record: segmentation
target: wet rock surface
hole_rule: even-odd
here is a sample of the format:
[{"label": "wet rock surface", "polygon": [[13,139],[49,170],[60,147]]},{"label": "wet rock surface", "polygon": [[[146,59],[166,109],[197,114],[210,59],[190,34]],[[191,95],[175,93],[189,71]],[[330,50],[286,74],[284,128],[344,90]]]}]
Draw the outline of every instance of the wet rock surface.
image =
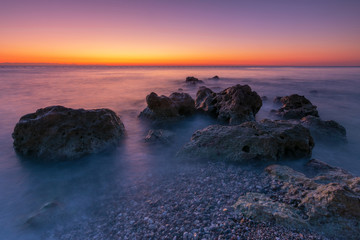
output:
[{"label": "wet rock surface", "polygon": [[119,141],[124,134],[125,130],[124,126],[119,117],[112,111],[108,109],[97,109],[93,110],[75,109],[68,108],[61,106],[52,106],[41,109],[39,109],[34,113],[28,114],[20,118],[14,129],[12,136],[14,140],[13,144],[16,151],[22,155],[43,160],[52,160],[73,159],[78,158],[91,153],[96,153],[117,145]]},{"label": "wet rock surface", "polygon": [[272,220],[285,226],[300,229],[308,229],[325,233],[329,237],[333,237],[339,239],[357,239],[360,234],[360,227],[358,223],[360,219],[360,204],[359,177],[354,177],[349,173],[339,168],[331,166],[318,160],[311,160],[305,166],[314,173],[314,177],[309,177],[286,166],[276,165],[272,165],[266,168],[266,172],[272,177],[271,185],[272,193],[268,194],[249,193],[245,196],[240,197],[238,201],[234,206],[247,217],[252,217],[255,219],[263,219]]},{"label": "wet rock surface", "polygon": [[315,140],[320,141],[325,141],[335,143],[345,143],[347,142],[346,133],[346,129],[341,125],[335,121],[331,120],[324,121],[317,117],[309,115],[301,119],[300,122],[303,126],[309,129],[311,133]]},{"label": "wet rock surface", "polygon": [[314,117],[319,117],[318,110],[317,112],[317,107],[314,105],[306,98],[297,94],[291,94],[293,95],[282,97],[277,97],[274,99],[274,103],[277,104],[281,103],[283,105],[280,109],[271,111],[276,115],[284,119],[300,119],[309,115],[316,116]]},{"label": "wet rock surface", "polygon": [[136,185],[123,186],[112,198],[103,200],[98,206],[98,211],[89,217],[89,221],[85,222],[81,220],[67,228],[65,234],[63,226],[59,226],[57,231],[49,233],[46,237],[56,239],[325,239],[319,234],[304,230],[300,232],[296,230],[279,225],[274,222],[251,219],[236,211],[232,206],[240,196],[246,194],[246,192],[267,193],[270,188],[271,178],[265,172],[218,163],[195,166],[189,166],[179,172],[178,168],[170,173],[171,177],[165,175],[150,176],[138,181]]},{"label": "wet rock surface", "polygon": [[246,121],[254,121],[256,113],[261,109],[262,103],[260,96],[247,85],[241,85],[239,84],[228,88],[218,93],[214,93],[211,89],[205,87],[201,87],[198,91],[196,97],[196,109],[200,112],[208,114],[218,119],[219,121],[231,124],[232,125],[240,124]]},{"label": "wet rock surface", "polygon": [[189,94],[176,92],[172,93],[169,97],[163,95],[159,97],[156,93],[152,92],[146,97],[146,101],[148,106],[140,113],[139,117],[141,118],[153,120],[158,121],[175,120],[185,116],[192,115],[195,111],[195,102]]},{"label": "wet rock surface", "polygon": [[273,121],[265,119],[259,122],[247,122],[240,125],[230,126],[213,125],[201,130],[196,131],[189,142],[179,151],[178,156],[187,159],[195,159],[218,160],[232,162],[244,162],[250,160],[270,160],[274,161],[284,159],[305,158],[310,157],[314,143],[309,131],[299,124],[294,124],[288,121],[277,120]]}]

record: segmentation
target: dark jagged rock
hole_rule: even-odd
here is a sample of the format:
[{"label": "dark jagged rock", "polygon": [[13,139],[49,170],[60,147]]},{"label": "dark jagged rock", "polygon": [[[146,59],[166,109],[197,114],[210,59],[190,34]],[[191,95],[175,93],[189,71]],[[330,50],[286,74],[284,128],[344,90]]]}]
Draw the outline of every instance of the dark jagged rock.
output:
[{"label": "dark jagged rock", "polygon": [[215,80],[219,80],[220,78],[220,77],[216,75],[213,77],[209,79]]},{"label": "dark jagged rock", "polygon": [[148,133],[146,137],[145,136],[145,141],[151,143],[155,143],[170,144],[175,136],[175,135],[173,132],[161,129],[152,130],[151,128]]},{"label": "dark jagged rock", "polygon": [[305,127],[309,129],[311,133],[315,140],[331,142],[337,143],[335,142],[347,142],[346,133],[346,129],[341,125],[335,121],[332,120],[324,121],[319,118],[314,116],[308,115],[300,120],[300,123]]},{"label": "dark jagged rock", "polygon": [[309,131],[299,124],[294,124],[290,122],[281,120],[275,121],[271,121],[266,119],[259,122],[246,122],[240,125],[230,126],[213,125],[201,130],[196,131],[189,142],[179,151],[178,156],[190,159],[195,159],[218,160],[234,162],[241,162],[249,160],[277,160],[310,157],[314,143]]},{"label": "dark jagged rock", "polygon": [[[270,221],[274,220],[278,223],[290,227],[300,229],[308,229],[325,233],[328,237],[334,237],[342,239],[357,239],[360,234],[360,227],[358,223],[360,219],[360,178],[353,176],[344,170],[313,159],[306,164],[307,168],[317,171],[315,177],[311,178],[286,166],[276,165],[271,165],[265,169],[273,178],[272,184],[277,185],[272,187],[276,191],[271,197],[264,194],[256,193],[249,193],[245,196],[240,197],[238,201],[234,206],[246,216],[265,221]],[[276,193],[277,197],[273,197]]]},{"label": "dark jagged rock", "polygon": [[190,115],[195,112],[195,102],[189,94],[176,92],[171,94],[169,97],[163,96],[159,96],[153,92],[146,97],[146,101],[148,106],[140,113],[139,117],[157,121],[172,120],[177,119],[180,117]]},{"label": "dark jagged rock", "polygon": [[46,160],[71,159],[78,158],[86,154],[95,153],[99,152],[108,148],[116,146],[120,138],[124,135],[125,129],[123,124],[118,116],[112,111],[108,109],[100,109],[90,110],[66,108],[62,106],[50,106],[36,111],[35,113],[28,114],[20,118],[20,120],[16,125],[12,136],[14,140],[13,144],[16,151],[22,155],[39,158]]},{"label": "dark jagged rock", "polygon": [[198,78],[191,76],[187,77],[186,76],[186,81],[184,82],[192,84],[203,83],[203,81],[198,79]]},{"label": "dark jagged rock", "polygon": [[300,119],[309,115],[316,116],[314,117],[319,117],[317,109],[318,108],[314,105],[307,99],[303,96],[301,96],[297,94],[293,94],[293,95],[282,97],[281,98],[277,97],[275,98],[274,103],[276,103],[279,101],[283,104],[281,108],[279,110],[273,111],[274,114],[284,119]]},{"label": "dark jagged rock", "polygon": [[196,98],[196,107],[198,111],[205,113],[217,118],[220,121],[228,123],[232,125],[239,124],[248,121],[254,121],[256,113],[261,109],[262,103],[260,96],[247,85],[241,85],[240,84],[230,87],[218,93],[214,93],[210,88],[202,87],[198,90]]}]

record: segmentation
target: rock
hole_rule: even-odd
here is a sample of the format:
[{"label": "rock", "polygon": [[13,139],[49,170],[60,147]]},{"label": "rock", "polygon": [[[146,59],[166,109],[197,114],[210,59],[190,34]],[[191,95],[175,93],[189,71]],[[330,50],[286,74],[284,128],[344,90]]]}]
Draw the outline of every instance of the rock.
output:
[{"label": "rock", "polygon": [[308,223],[301,217],[300,211],[284,203],[277,202],[263,194],[259,193],[248,192],[246,195],[240,197],[233,207],[238,210],[245,215],[245,217],[251,218],[259,221],[266,222],[273,222],[297,228],[303,228],[308,226]]},{"label": "rock", "polygon": [[219,80],[220,79],[219,76],[216,75],[213,77],[209,79],[215,80]]},{"label": "rock", "polygon": [[175,135],[173,132],[161,129],[152,130],[151,128],[148,133],[146,137],[145,136],[145,141],[148,142],[153,143],[157,143],[170,144],[175,136]]},{"label": "rock", "polygon": [[281,98],[283,97],[279,96],[276,96],[273,101],[274,104],[283,104],[281,102]]},{"label": "rock", "polygon": [[191,76],[187,77],[186,78],[186,83],[194,84],[203,83],[203,81],[198,79],[198,78]]},{"label": "rock", "polygon": [[[284,119],[300,119],[309,115],[316,116],[314,117],[319,117],[317,109],[317,107],[313,105],[310,101],[303,96],[301,96],[297,94],[292,94],[294,95],[287,96],[280,98],[280,102],[283,104],[281,108],[275,112],[276,115]],[[277,102],[279,97],[278,97],[274,99],[275,104]]]},{"label": "rock", "polygon": [[139,117],[148,119],[153,120],[161,120],[159,121],[168,120],[172,120],[177,119],[181,117],[193,114],[195,111],[195,102],[189,94],[176,92],[172,93],[169,97],[163,96],[159,96],[153,92],[146,97],[146,101],[148,106],[140,113]]},{"label": "rock", "polygon": [[300,121],[300,123],[305,127],[309,129],[311,133],[315,140],[320,141],[334,143],[345,143],[347,142],[346,133],[346,129],[341,125],[335,121],[332,120],[326,121],[321,120],[319,117],[311,116],[313,115],[309,115],[305,117],[303,117]]},{"label": "rock", "polygon": [[305,207],[307,214],[311,220],[316,220],[320,218],[337,217],[343,217],[347,218],[356,217],[360,219],[360,195],[352,191],[350,188],[343,184],[335,183],[331,183],[324,185],[319,185],[319,187],[314,190],[309,192],[306,197],[301,200],[300,207],[303,206]]},{"label": "rock", "polygon": [[178,156],[186,158],[213,160],[219,159],[223,161],[238,162],[242,162],[248,160],[275,160],[310,157],[314,142],[308,130],[299,124],[294,124],[290,122],[281,120],[275,121],[271,121],[266,119],[259,122],[246,122],[240,125],[230,126],[213,125],[201,130],[196,131],[189,142],[179,151]]},{"label": "rock", "polygon": [[198,111],[208,114],[215,117],[220,121],[233,125],[242,123],[246,121],[254,121],[256,113],[261,109],[262,103],[260,96],[247,85],[241,85],[240,84],[230,87],[218,93],[214,93],[211,89],[205,87],[201,87],[198,91],[196,97],[196,107]]},{"label": "rock", "polygon": [[[235,205],[243,214],[265,219],[276,219],[278,223],[289,227],[305,227],[311,230],[320,231],[331,237],[340,237],[346,239],[356,239],[360,234],[360,227],[358,223],[360,219],[360,193],[359,188],[360,178],[353,176],[344,170],[327,164],[318,160],[312,159],[306,165],[306,167],[316,171],[315,177],[311,178],[286,166],[276,165],[271,165],[265,169],[275,180],[280,188],[277,192],[278,196],[276,201],[265,195],[254,195],[254,193],[248,193],[249,197],[241,197]],[[302,216],[302,222],[293,216]],[[302,224],[304,220],[306,224]],[[255,201],[254,198],[259,199]]]},{"label": "rock", "polygon": [[13,144],[16,152],[25,156],[38,158],[46,160],[75,159],[91,153],[96,153],[104,150],[110,147],[115,147],[124,134],[125,130],[124,126],[119,117],[112,111],[108,109],[97,109],[93,110],[75,109],[68,108],[61,106],[52,106],[41,109],[39,109],[34,113],[28,114],[22,117],[16,125],[12,136],[14,140]]}]

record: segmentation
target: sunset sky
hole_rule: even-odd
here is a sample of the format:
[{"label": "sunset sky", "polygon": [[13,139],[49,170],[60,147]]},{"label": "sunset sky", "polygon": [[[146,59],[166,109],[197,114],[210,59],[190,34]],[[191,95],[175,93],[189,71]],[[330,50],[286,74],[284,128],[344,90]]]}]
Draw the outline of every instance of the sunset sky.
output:
[{"label": "sunset sky", "polygon": [[360,66],[360,0],[296,0],[276,1],[264,0],[238,1],[226,0],[146,0],[142,1],[136,0],[42,0],[2,0],[0,8],[0,63],[41,63],[86,64],[137,65],[297,65]]}]

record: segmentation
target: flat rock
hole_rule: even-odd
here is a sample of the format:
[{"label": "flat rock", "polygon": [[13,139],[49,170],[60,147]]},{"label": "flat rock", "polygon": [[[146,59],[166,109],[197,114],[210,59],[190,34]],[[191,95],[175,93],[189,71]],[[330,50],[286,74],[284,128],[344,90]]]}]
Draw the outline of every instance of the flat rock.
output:
[{"label": "flat rock", "polygon": [[317,117],[311,115],[307,115],[309,116],[303,117],[300,121],[300,123],[305,127],[309,129],[312,135],[316,141],[328,142],[333,143],[345,143],[347,142],[346,133],[346,129],[341,125],[335,121],[331,120],[324,121]]},{"label": "flat rock", "polygon": [[146,101],[148,106],[140,113],[139,117],[142,118],[158,121],[171,120],[177,119],[181,117],[187,116],[193,114],[195,111],[195,102],[189,94],[180,92],[176,92],[172,93],[169,97],[163,95],[159,96],[153,92],[146,96]]},{"label": "flat rock", "polygon": [[34,113],[28,114],[22,117],[16,125],[12,136],[14,140],[13,144],[16,151],[22,155],[47,160],[73,159],[81,157],[87,154],[100,152],[111,147],[115,147],[125,132],[124,126],[120,119],[112,110],[106,109],[97,109],[93,110],[75,109],[68,108],[61,106],[52,106],[41,109],[39,109]]},{"label": "flat rock", "polygon": [[198,91],[196,97],[196,109],[200,112],[208,114],[218,119],[219,121],[231,124],[232,125],[240,124],[247,121],[254,121],[256,113],[261,109],[262,103],[260,96],[247,85],[241,85],[239,84],[228,88],[218,93],[214,93],[211,89],[205,87],[201,87]]},{"label": "flat rock", "polygon": [[274,103],[280,103],[283,105],[280,109],[271,111],[275,114],[283,119],[300,119],[309,115],[316,116],[314,117],[319,117],[318,110],[317,112],[317,107],[314,105],[306,98],[297,94],[293,94],[293,95],[282,97],[277,97],[274,99]]},{"label": "flat rock", "polygon": [[308,227],[308,224],[306,220],[304,220],[300,213],[300,211],[293,207],[284,203],[278,202],[273,200],[264,194],[251,192],[249,192],[245,195],[240,197],[233,207],[239,211],[247,217],[260,221],[268,222],[272,222],[297,228],[301,228]]},{"label": "flat rock", "polygon": [[294,124],[288,121],[279,120],[271,121],[266,119],[259,122],[246,122],[240,125],[231,126],[213,125],[201,130],[196,131],[189,142],[181,149],[177,155],[186,158],[195,159],[218,160],[234,162],[242,162],[248,160],[274,160],[304,158],[310,157],[314,143],[309,131],[299,124]]}]

